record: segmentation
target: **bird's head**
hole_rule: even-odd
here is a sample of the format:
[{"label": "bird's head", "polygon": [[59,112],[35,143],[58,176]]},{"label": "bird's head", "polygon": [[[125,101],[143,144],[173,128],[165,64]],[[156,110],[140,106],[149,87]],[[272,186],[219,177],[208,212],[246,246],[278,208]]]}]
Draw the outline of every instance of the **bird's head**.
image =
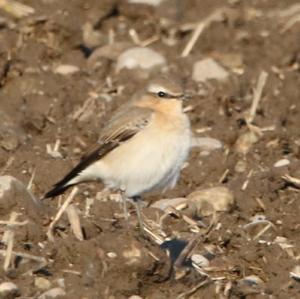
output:
[{"label": "bird's head", "polygon": [[176,83],[166,78],[161,78],[153,80],[146,86],[146,94],[151,97],[154,98],[159,101],[182,101],[186,99],[186,97],[180,84],[176,84]]}]

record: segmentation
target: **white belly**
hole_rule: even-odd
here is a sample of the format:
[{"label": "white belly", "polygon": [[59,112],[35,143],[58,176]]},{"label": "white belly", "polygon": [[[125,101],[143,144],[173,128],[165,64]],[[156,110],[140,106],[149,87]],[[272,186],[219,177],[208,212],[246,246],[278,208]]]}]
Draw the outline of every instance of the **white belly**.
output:
[{"label": "white belly", "polygon": [[125,190],[128,198],[157,188],[166,188],[174,186],[178,178],[183,163],[186,159],[188,155],[190,147],[190,130],[187,118],[183,123],[180,129],[164,131],[155,129],[150,126],[143,131],[132,138],[115,149],[101,160],[88,168],[81,174],[82,178],[86,175],[90,177],[99,178],[110,188],[121,189]]}]

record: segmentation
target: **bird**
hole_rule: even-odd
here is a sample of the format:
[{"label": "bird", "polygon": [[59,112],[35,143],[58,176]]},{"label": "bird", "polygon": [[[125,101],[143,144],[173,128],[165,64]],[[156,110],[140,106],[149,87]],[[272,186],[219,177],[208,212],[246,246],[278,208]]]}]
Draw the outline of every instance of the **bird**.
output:
[{"label": "bird", "polygon": [[118,190],[122,196],[125,217],[128,218],[126,203],[127,199],[132,199],[136,204],[137,214],[140,228],[144,229],[139,204],[143,193],[161,189],[163,192],[175,186],[180,174],[181,169],[189,154],[191,142],[191,130],[190,121],[183,109],[183,102],[187,97],[184,93],[182,87],[166,77],[151,80],[144,88],[118,109],[100,132],[98,141],[91,151],[84,155],[76,166],[59,181],[42,198],[51,198],[62,194],[71,187],[81,183],[92,181],[102,181],[106,187],[112,190]]}]

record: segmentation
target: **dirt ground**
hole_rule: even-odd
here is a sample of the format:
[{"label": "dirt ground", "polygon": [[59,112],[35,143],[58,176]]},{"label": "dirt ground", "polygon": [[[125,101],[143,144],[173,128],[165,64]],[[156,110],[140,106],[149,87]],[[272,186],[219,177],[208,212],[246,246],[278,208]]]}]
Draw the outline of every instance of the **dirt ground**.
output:
[{"label": "dirt ground", "polygon": [[[209,233],[200,234],[199,242],[193,251],[209,257],[209,266],[199,271],[189,266],[181,277],[170,272],[171,262],[163,249],[150,239],[145,239],[140,236],[133,206],[128,224],[122,217],[121,207],[113,195],[104,195],[102,184],[88,184],[80,186],[79,193],[74,199],[84,236],[84,241],[78,240],[73,233],[65,213],[56,225],[54,232],[54,242],[48,240],[46,232],[63,198],[50,200],[37,207],[25,204],[23,196],[17,193],[10,201],[0,202],[0,221],[8,221],[13,211],[19,213],[17,221],[27,221],[25,225],[15,226],[13,250],[42,258],[45,263],[41,266],[36,261],[15,255],[8,269],[3,271],[4,256],[0,256],[0,282],[11,281],[19,287],[20,298],[36,298],[47,289],[59,287],[65,291],[63,298],[129,298],[134,295],[147,298],[300,298],[300,282],[290,276],[294,267],[300,264],[300,226],[299,181],[290,182],[284,179],[284,174],[300,180],[300,22],[294,22],[297,0],[276,1],[238,0],[219,1],[213,0],[165,1],[158,7],[130,4],[125,1],[87,1],[29,0],[23,2],[35,9],[34,13],[18,19],[0,10],[0,174],[13,176],[27,185],[33,176],[32,192],[38,199],[72,167],[97,139],[99,131],[113,112],[150,78],[162,74],[172,76],[181,81],[192,98],[186,105],[195,137],[213,137],[222,142],[224,148],[208,152],[194,147],[176,188],[164,194],[150,194],[144,198],[148,205],[162,198],[184,197],[196,190],[217,186],[225,186],[234,194],[235,204],[232,210],[219,214]],[[130,29],[137,34],[140,40],[150,42],[147,46],[162,54],[167,59],[167,66],[150,71],[132,70],[116,71],[116,60],[120,53],[137,42],[129,34]],[[194,62],[209,56],[224,66],[230,77],[225,83],[214,80],[199,84],[191,79]],[[164,224],[165,237],[188,242],[196,235],[182,218],[168,216]],[[191,38],[195,24],[220,9],[222,17],[205,28],[187,57],[181,57],[182,51]],[[246,117],[252,104],[254,89],[263,70],[269,74],[252,125],[247,126]],[[243,154],[238,147],[240,136],[249,136],[249,131],[256,138]],[[145,217],[156,221],[161,212],[146,206],[143,210]],[[73,74],[63,75],[54,70],[61,65],[77,66]],[[83,28],[87,23],[92,25],[95,37],[83,38]],[[53,148],[58,139],[60,143],[56,158],[46,147]],[[36,278],[45,278],[49,285],[43,289]],[[289,164],[279,167],[273,165],[282,159]],[[204,223],[211,224],[211,217],[201,217]],[[1,239],[6,229],[6,225],[0,225]],[[4,241],[0,245],[1,252],[5,252],[6,246]],[[253,224],[253,216],[264,220]]]}]

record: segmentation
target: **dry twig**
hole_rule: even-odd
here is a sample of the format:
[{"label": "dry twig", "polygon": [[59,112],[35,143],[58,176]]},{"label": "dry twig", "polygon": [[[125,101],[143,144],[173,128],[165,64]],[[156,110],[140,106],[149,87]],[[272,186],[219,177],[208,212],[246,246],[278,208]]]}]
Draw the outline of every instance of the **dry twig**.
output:
[{"label": "dry twig", "polygon": [[71,117],[72,117],[73,120],[82,121],[86,119],[91,115],[94,113],[95,107],[95,102],[99,95],[95,93],[92,93],[88,98],[83,104],[83,105],[76,110]]},{"label": "dry twig", "polygon": [[200,241],[200,237],[203,235],[199,233],[193,238],[192,238],[182,251],[174,263],[174,267],[177,268],[183,267],[182,266],[183,264],[186,259],[194,249]]},{"label": "dry twig", "polygon": [[5,166],[1,169],[0,174],[1,175],[2,175],[7,172],[7,171],[14,161],[16,159],[13,157],[9,157],[9,158],[6,163]]},{"label": "dry twig", "polygon": [[[32,272],[36,271],[46,266],[47,264],[47,260],[43,257],[41,257],[33,255],[26,253],[19,252],[13,251],[11,251],[11,256],[17,256],[26,259],[35,261],[39,263],[39,266],[32,270],[27,271],[26,274],[32,274]],[[7,251],[5,250],[0,250],[0,254],[6,258],[7,254]]]},{"label": "dry twig", "polygon": [[29,6],[13,0],[0,0],[0,9],[4,9],[3,10],[17,18],[22,18],[34,13],[35,12],[34,8],[33,8]]},{"label": "dry twig", "polygon": [[253,238],[253,240],[255,240],[262,236],[264,233],[272,227],[273,227],[275,226],[271,223],[268,223],[265,227],[256,234]]},{"label": "dry twig", "polygon": [[164,241],[164,239],[163,239],[159,236],[153,232],[147,227],[144,225],[143,229],[145,233],[147,233],[149,236],[156,244],[161,245]]},{"label": "dry twig", "polygon": [[207,285],[213,281],[209,278],[206,278],[206,279],[187,291],[183,293],[176,297],[178,298],[175,299],[183,299],[188,298],[198,290],[202,287]]},{"label": "dry twig", "polygon": [[129,31],[129,35],[134,43],[135,44],[141,47],[146,47],[155,42],[159,40],[160,38],[157,34],[143,41],[141,41],[138,35],[138,34],[135,29],[130,29]]},{"label": "dry twig", "polygon": [[50,144],[48,144],[46,145],[46,149],[47,155],[48,153],[51,157],[56,158],[62,158],[62,154],[59,151],[60,144],[60,140],[58,139],[57,139],[55,144],[53,148],[53,150]]},{"label": "dry twig", "polygon": [[294,26],[297,22],[300,22],[300,4],[299,3],[292,5],[284,10],[276,11],[274,14],[273,12],[273,17],[278,17],[285,20],[286,22],[280,32],[280,33],[284,33]]},{"label": "dry twig", "polygon": [[188,43],[184,49],[181,55],[183,57],[187,57],[191,51],[197,41],[204,29],[208,24],[207,20],[202,21],[204,22],[200,22],[194,31],[192,36]]},{"label": "dry twig", "polygon": [[23,222],[12,221],[8,220],[10,221],[2,221],[1,219],[0,224],[0,225],[4,225],[15,226],[23,226],[27,224],[28,224],[28,220],[22,221]]},{"label": "dry twig", "polygon": [[282,177],[285,181],[294,185],[295,187],[300,188],[300,179],[295,177],[289,176],[291,175],[285,174],[287,175],[283,175]]},{"label": "dry twig", "polygon": [[12,254],[13,248],[14,238],[14,234],[13,227],[9,224],[15,222],[18,216],[18,213],[14,212],[12,212],[8,223],[7,225],[7,229],[4,234],[3,237],[2,241],[6,244],[6,248],[5,257],[3,268],[5,272],[7,271],[11,263]]},{"label": "dry twig", "polygon": [[12,253],[13,249],[14,237],[14,231],[11,229],[7,231],[7,245],[5,258],[3,268],[5,272],[7,271],[11,263]]},{"label": "dry twig", "polygon": [[30,180],[27,186],[27,190],[31,190],[35,176],[36,172],[36,168],[34,168],[34,169],[31,176]]},{"label": "dry twig", "polygon": [[55,225],[67,208],[77,193],[78,191],[78,187],[74,187],[72,191],[67,198],[64,203],[61,207],[53,220],[50,224],[47,232],[47,236],[49,240],[54,241],[53,230],[53,229]]},{"label": "dry twig", "polygon": [[246,120],[248,124],[251,124],[253,121],[255,117],[258,105],[261,99],[263,89],[266,83],[267,77],[268,77],[268,73],[264,71],[262,71],[259,76],[256,87],[255,86],[253,100],[252,105],[250,109],[249,117]]},{"label": "dry twig", "polygon": [[[14,251],[12,251],[12,255],[21,257],[23,258],[32,260],[46,264],[47,262],[46,258],[37,256],[31,254],[25,253]],[[0,254],[3,256],[6,256],[6,251],[4,250],[0,250]]]},{"label": "dry twig", "polygon": [[[198,232],[199,232],[199,227],[202,227],[207,228],[207,225],[201,221],[200,220],[196,221],[184,214],[180,212],[181,208],[179,204],[177,207],[170,206],[166,209],[164,214],[160,217],[159,221],[159,225],[160,227],[163,225],[163,221],[171,214],[175,215],[177,218],[181,218],[182,219],[191,226]],[[186,203],[184,203],[183,206],[184,209],[186,207]]]},{"label": "dry twig", "polygon": [[242,191],[245,191],[247,189],[251,176],[252,178],[253,173],[253,169],[251,170],[250,170],[247,176],[247,178],[245,182],[243,184],[241,188]]},{"label": "dry twig", "polygon": [[66,210],[69,221],[71,225],[72,230],[76,238],[81,241],[84,240],[84,239],[80,222],[80,219],[75,206],[73,205],[75,204],[70,204],[67,208]]},{"label": "dry twig", "polygon": [[255,199],[258,204],[262,210],[266,210],[265,204],[263,202],[261,198],[256,197]]},{"label": "dry twig", "polygon": [[222,8],[214,12],[197,25],[196,28],[195,28],[191,38],[184,49],[181,55],[181,57],[186,57],[188,56],[195,45],[198,39],[202,33],[204,29],[210,25],[213,21],[219,21],[223,20],[223,15],[226,9]]},{"label": "dry twig", "polygon": [[227,168],[224,172],[220,178],[218,182],[221,183],[222,183],[226,180],[227,176],[229,173],[229,169]]}]

